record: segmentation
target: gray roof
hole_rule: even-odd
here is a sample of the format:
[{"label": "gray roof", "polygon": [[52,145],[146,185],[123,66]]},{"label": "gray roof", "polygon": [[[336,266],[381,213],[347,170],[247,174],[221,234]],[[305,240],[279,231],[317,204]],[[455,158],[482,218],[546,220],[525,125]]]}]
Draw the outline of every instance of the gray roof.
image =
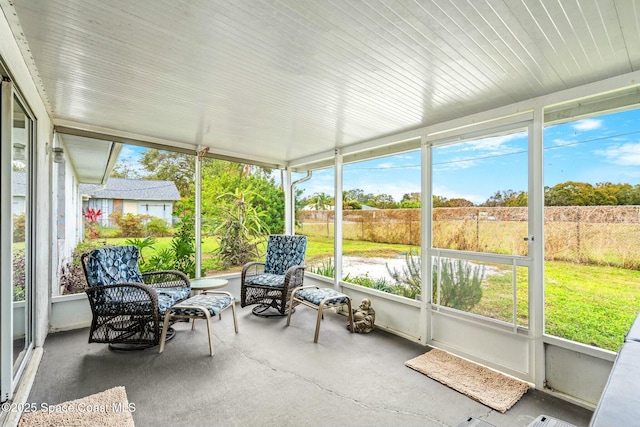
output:
[{"label": "gray roof", "polygon": [[94,198],[111,199],[150,200],[169,200],[176,201],[181,199],[174,181],[146,180],[142,180],[115,178],[109,178],[104,186],[89,184],[79,184],[80,193]]}]

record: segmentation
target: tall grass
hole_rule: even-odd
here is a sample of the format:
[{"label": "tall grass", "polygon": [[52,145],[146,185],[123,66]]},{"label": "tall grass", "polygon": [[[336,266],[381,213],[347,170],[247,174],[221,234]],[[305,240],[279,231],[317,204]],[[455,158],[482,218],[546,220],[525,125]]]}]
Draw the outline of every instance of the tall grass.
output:
[{"label": "tall grass", "polygon": [[[640,206],[569,206],[569,207],[545,207],[545,259],[588,264],[615,266],[640,270]],[[528,245],[523,238],[529,235],[526,208],[484,207],[463,208],[436,208],[431,222],[434,248],[452,249],[511,255],[527,255]],[[420,209],[388,209],[371,211],[343,211],[343,236],[345,240],[366,241],[382,244],[420,245]],[[333,239],[333,211],[302,211],[297,213],[299,222],[298,231],[310,237]]]}]

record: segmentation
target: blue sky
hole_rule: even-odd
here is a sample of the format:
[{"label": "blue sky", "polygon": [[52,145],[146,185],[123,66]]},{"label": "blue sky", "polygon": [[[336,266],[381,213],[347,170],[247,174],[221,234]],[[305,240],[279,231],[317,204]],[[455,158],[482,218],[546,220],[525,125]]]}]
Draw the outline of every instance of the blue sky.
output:
[{"label": "blue sky", "polygon": [[[579,181],[594,184],[601,182],[640,184],[640,110],[620,112],[548,127],[544,134],[544,185],[549,186],[568,181]],[[524,132],[434,148],[433,156],[433,182],[434,194],[449,198],[464,198],[475,203],[482,203],[497,191],[504,190],[527,191],[527,176],[528,170],[526,134]],[[344,190],[360,188],[366,193],[389,193],[396,201],[400,201],[404,193],[420,192],[420,151],[415,151],[344,166]],[[333,169],[314,171],[312,179],[300,185],[305,191],[303,196],[310,196],[317,192],[333,193]]]},{"label": "blue sky", "polygon": [[[547,127],[544,134],[544,182],[547,187],[570,180],[595,184],[601,182],[640,184],[640,110],[624,111]],[[527,191],[527,147],[526,136],[523,132],[435,148],[433,154],[433,182],[434,194],[448,198],[464,198],[477,204],[485,201],[498,190]],[[391,195],[395,201],[400,201],[404,193],[420,192],[420,151],[414,151],[344,166],[344,190],[361,189],[366,193]],[[320,192],[333,195],[333,168],[313,172],[312,178],[298,186],[304,190],[303,196],[307,197]],[[129,159],[135,166],[145,148],[124,145],[118,161]],[[305,175],[294,174],[294,180]]]}]

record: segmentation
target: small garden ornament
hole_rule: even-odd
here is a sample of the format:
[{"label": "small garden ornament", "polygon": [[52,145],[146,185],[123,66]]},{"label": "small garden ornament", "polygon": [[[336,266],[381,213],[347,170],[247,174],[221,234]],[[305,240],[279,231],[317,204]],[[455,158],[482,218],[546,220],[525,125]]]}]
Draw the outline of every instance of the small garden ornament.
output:
[{"label": "small garden ornament", "polygon": [[[354,332],[359,333],[370,333],[374,329],[375,317],[375,310],[371,307],[371,303],[368,298],[364,298],[358,308],[353,310]],[[347,328],[351,330],[350,326],[351,325],[347,324]]]}]

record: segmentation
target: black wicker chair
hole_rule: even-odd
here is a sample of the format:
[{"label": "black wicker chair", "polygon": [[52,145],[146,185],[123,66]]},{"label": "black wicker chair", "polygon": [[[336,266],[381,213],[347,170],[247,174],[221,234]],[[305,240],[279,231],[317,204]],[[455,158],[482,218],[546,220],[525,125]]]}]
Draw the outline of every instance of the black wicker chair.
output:
[{"label": "black wicker chair", "polygon": [[270,235],[268,239],[266,257],[265,262],[251,262],[244,265],[241,277],[241,307],[258,304],[252,311],[255,315],[266,317],[287,315],[288,302],[293,289],[303,284],[305,266],[303,265],[306,254],[307,236],[287,235]]},{"label": "black wicker chair", "polygon": [[[82,255],[81,260],[88,286],[86,291],[91,306],[93,317],[90,329],[89,342],[108,343],[111,348],[117,350],[143,349],[159,344],[164,313],[173,305],[189,297],[191,289],[189,279],[184,273],[177,271],[162,271],[141,273],[138,266],[139,250],[134,245],[99,248]],[[170,334],[169,339],[174,335]]]}]

